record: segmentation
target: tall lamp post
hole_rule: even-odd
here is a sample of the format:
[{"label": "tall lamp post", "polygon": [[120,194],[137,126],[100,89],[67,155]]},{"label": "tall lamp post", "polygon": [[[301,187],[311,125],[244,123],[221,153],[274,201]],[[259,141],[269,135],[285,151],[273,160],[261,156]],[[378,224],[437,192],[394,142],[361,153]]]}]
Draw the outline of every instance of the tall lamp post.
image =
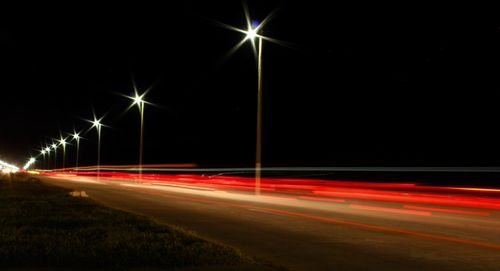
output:
[{"label": "tall lamp post", "polygon": [[42,147],[41,151],[40,152],[43,157],[42,168],[43,169],[45,169],[46,161],[46,152],[44,148]]},{"label": "tall lamp post", "polygon": [[76,158],[75,169],[78,170],[79,158],[79,150],[80,138],[79,133],[75,132],[74,132],[73,136],[72,134],[74,140],[76,141]]},{"label": "tall lamp post", "polygon": [[[238,43],[229,53],[232,53],[241,46],[244,42],[249,41],[251,42],[256,58],[257,62],[257,105],[256,128],[256,140],[255,163],[255,194],[260,196],[262,159],[262,62],[263,40],[267,40],[275,42],[275,40],[261,35],[263,26],[268,22],[271,16],[266,17],[263,21],[259,23],[251,20],[247,9],[245,9],[245,13],[247,24],[247,30],[240,29],[230,26],[225,25],[228,29],[245,34],[245,38]],[[257,44],[255,43],[257,38]]]},{"label": "tall lamp post", "polygon": [[50,151],[51,151],[49,146],[46,146],[45,150],[47,154],[47,155],[48,160],[47,158],[46,168],[49,169],[50,167]]},{"label": "tall lamp post", "polygon": [[[223,24],[220,25],[231,30],[244,34],[245,38],[238,43],[229,53],[232,54],[247,41],[251,42],[257,63],[257,108],[256,134],[255,179],[255,194],[260,196],[262,158],[262,97],[263,93],[262,88],[262,62],[263,42],[264,40],[279,44],[283,42],[272,38],[270,38],[262,35],[262,28],[273,18],[274,12],[270,14],[261,22],[251,20],[250,17],[247,6],[244,5],[247,28],[246,30]],[[257,38],[257,44],[255,43]]]},{"label": "tall lamp post", "polygon": [[95,127],[97,131],[98,139],[97,158],[97,177],[100,178],[100,161],[101,143],[101,134],[102,122],[101,124],[102,117],[101,119],[97,119],[95,116],[94,119],[92,122],[92,128]]},{"label": "tall lamp post", "polygon": [[59,141],[61,146],[63,147],[63,154],[62,165],[63,171],[65,167],[66,145],[66,139],[62,138]]},{"label": "tall lamp post", "polygon": [[145,104],[147,103],[144,99],[144,97],[148,91],[145,92],[141,95],[138,94],[134,83],[134,87],[135,95],[134,97],[126,96],[128,98],[132,99],[133,101],[132,105],[129,108],[135,105],[137,105],[139,110],[140,116],[140,130],[139,151],[139,180],[143,179],[142,178],[143,164],[143,149],[144,121],[144,112]]},{"label": "tall lamp post", "polygon": [[257,50],[257,76],[258,74],[257,83],[257,110],[256,135],[256,145],[255,168],[255,194],[260,195],[261,178],[262,158],[262,54],[263,36],[259,35],[259,31],[261,30],[263,24],[248,23],[248,29],[242,32],[246,34],[245,40],[250,41],[255,49],[255,39],[259,40],[258,41]]},{"label": "tall lamp post", "polygon": [[54,143],[53,142],[51,146],[54,151],[54,169],[58,168],[57,167],[57,145]]}]

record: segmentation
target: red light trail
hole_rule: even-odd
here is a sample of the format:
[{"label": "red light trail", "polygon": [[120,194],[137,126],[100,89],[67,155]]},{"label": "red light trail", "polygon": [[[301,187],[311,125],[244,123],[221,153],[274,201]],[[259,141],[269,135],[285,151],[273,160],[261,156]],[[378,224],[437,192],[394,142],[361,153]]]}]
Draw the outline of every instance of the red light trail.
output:
[{"label": "red light trail", "polygon": [[[397,219],[403,221],[416,221],[420,223],[436,223],[445,218],[451,221],[455,219],[490,219],[474,221],[474,223],[499,223],[500,196],[494,189],[450,187],[426,186],[409,183],[381,183],[310,179],[278,178],[261,178],[261,195],[257,196],[253,194],[255,182],[254,178],[237,176],[158,173],[142,173],[141,179],[136,172],[121,171],[119,166],[110,171],[100,171],[101,178],[95,181],[96,171],[68,171],[40,172],[43,174],[64,179],[109,185],[158,196],[174,198],[182,200],[250,209],[265,212],[304,218],[311,220],[344,225],[365,229],[406,235],[428,239],[445,241],[487,248],[500,249],[500,245],[484,240],[475,240],[463,237],[396,227],[374,223],[366,223],[335,217],[334,213],[343,214],[369,216],[379,219]],[[305,211],[291,211],[286,208],[298,208]],[[316,212],[327,212],[331,215],[321,215]],[[262,206],[255,203],[272,205],[272,207]]]}]

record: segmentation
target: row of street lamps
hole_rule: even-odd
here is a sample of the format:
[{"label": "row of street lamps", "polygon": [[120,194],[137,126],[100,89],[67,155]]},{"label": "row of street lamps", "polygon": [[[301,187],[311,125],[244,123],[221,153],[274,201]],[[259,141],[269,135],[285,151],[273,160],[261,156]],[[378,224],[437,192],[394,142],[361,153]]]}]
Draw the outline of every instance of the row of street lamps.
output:
[{"label": "row of street lamps", "polygon": [[[250,20],[247,9],[245,13],[247,25],[247,30],[239,29],[231,26],[223,25],[227,28],[245,34],[244,39],[233,48],[233,51],[239,48],[245,41],[250,41],[256,54],[257,64],[257,93],[257,110],[256,145],[255,170],[255,193],[260,195],[261,166],[262,146],[262,52],[263,40],[275,41],[259,34],[270,17],[267,18],[259,24]],[[144,97],[147,91],[140,95],[138,93],[134,82],[135,97],[124,96],[133,100],[131,107],[137,105],[140,113],[140,131],[139,154],[139,178],[142,178],[143,150],[144,109],[145,105],[149,102],[144,101]],[[57,150],[58,146],[63,146],[63,154],[62,167],[65,168],[66,145],[68,142],[66,138],[62,137],[49,146],[44,146],[40,152],[43,156],[45,161],[45,154],[48,158],[47,166],[50,162],[50,153],[54,150],[54,168],[57,168]],[[103,124],[101,123],[103,116],[98,120],[94,114],[94,120],[89,122],[92,124],[91,128],[96,128],[98,141],[97,148],[97,174],[99,177],[100,171],[101,131]],[[80,142],[81,137],[79,133],[75,131],[72,135],[72,140],[76,141],[76,164],[75,169],[78,170],[78,166]],[[34,163],[36,159],[31,157],[25,167],[26,169]],[[256,39],[258,42],[256,45]]]},{"label": "row of street lamps", "polygon": [[[43,146],[40,150],[40,155],[42,155],[47,168],[50,168],[50,155],[53,150],[54,154],[54,169],[57,168],[57,151],[58,147],[62,146],[63,155],[62,160],[62,169],[66,168],[66,147],[70,142],[66,136],[66,138],[61,136],[60,139],[55,140],[49,145]],[[136,90],[135,97],[124,96],[134,100],[131,106],[138,105],[141,119],[140,129],[139,158],[139,173],[141,178],[142,172],[143,142],[144,107],[147,102],[143,98],[146,93],[139,95]],[[99,176],[100,172],[101,142],[101,131],[103,126],[102,121],[103,117],[98,119],[94,114],[94,120],[89,121],[92,125],[89,129],[96,128],[98,141],[97,148],[97,175]],[[74,169],[78,171],[79,165],[79,161],[80,143],[81,137],[79,132],[74,131],[71,135],[71,141],[76,141],[76,159]],[[30,158],[23,168],[26,169],[36,162],[36,158],[30,156]]]}]

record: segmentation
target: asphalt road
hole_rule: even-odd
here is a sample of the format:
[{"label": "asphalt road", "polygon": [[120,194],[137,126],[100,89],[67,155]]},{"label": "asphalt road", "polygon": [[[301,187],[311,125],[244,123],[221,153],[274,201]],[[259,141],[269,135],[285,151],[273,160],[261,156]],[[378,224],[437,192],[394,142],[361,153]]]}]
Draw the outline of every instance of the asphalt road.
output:
[{"label": "asphalt road", "polygon": [[490,201],[483,207],[483,199],[497,199],[495,195],[482,195],[473,201],[461,200],[466,206],[451,206],[448,201],[450,196],[432,192],[442,198],[442,205],[426,204],[412,200],[403,203],[390,201],[356,191],[346,192],[343,199],[321,197],[321,202],[314,198],[269,193],[258,197],[243,192],[164,182],[160,184],[142,184],[127,179],[66,176],[62,177],[40,176],[44,182],[85,192],[93,199],[105,205],[150,217],[159,222],[177,226],[194,231],[201,236],[238,248],[250,255],[261,257],[294,270],[454,270],[500,270],[500,205]]}]

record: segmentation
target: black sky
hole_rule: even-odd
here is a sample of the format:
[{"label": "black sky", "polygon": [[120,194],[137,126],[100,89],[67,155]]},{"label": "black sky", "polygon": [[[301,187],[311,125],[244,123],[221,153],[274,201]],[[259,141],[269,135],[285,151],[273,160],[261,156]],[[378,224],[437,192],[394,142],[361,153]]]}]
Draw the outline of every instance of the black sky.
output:
[{"label": "black sky", "polygon": [[[265,29],[265,35],[288,42],[290,47],[265,42],[263,51],[264,125],[264,165],[498,165],[500,149],[498,124],[500,89],[500,24],[496,14],[467,7],[364,4],[334,4],[324,1],[248,1],[251,15],[259,21],[276,8],[276,15]],[[159,106],[147,107],[145,119],[145,163],[192,162],[207,165],[232,165],[251,164],[254,158],[255,137],[256,79],[255,61],[250,44],[246,44],[228,59],[224,56],[244,36],[216,25],[216,21],[243,28],[245,23],[241,1],[228,1],[167,1],[149,5],[142,2],[120,2],[108,6],[78,4],[5,7],[0,9],[0,135],[0,158],[20,164],[42,144],[59,135],[57,131],[70,132],[75,127],[80,130],[90,127],[82,118],[91,118],[92,107],[100,114],[108,113],[103,122],[112,127],[103,130],[103,164],[135,163],[137,159],[139,117],[136,109],[123,113],[129,102],[116,93],[132,94],[131,75],[142,89],[154,86],[146,98]],[[96,131],[88,131],[82,144],[82,164],[95,164]]]}]

